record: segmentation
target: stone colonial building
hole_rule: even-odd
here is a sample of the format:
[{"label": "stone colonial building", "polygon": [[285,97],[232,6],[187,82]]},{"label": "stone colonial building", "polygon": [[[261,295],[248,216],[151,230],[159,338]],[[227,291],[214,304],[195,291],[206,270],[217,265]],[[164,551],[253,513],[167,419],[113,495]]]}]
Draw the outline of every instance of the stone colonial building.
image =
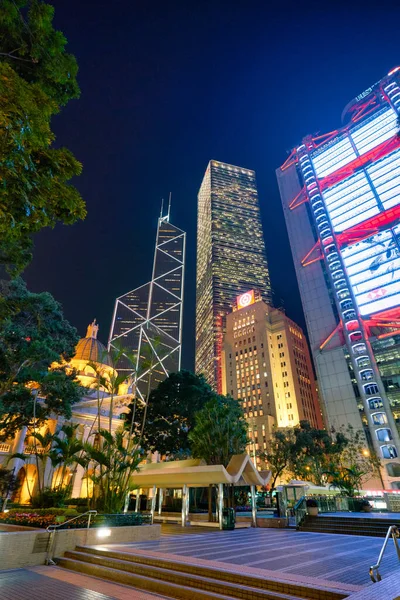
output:
[{"label": "stone colonial building", "polygon": [[[111,402],[111,397],[106,385],[98,389],[99,373],[105,380],[106,384],[116,375],[110,355],[104,345],[97,339],[98,327],[95,321],[88,326],[86,336],[78,342],[75,355],[69,363],[71,369],[76,369],[78,381],[89,391],[72,407],[72,418],[67,422],[77,425],[78,438],[83,441],[93,440],[98,428],[98,405],[100,399],[100,428],[109,429],[109,417]],[[32,435],[33,429],[24,427],[15,438],[0,444],[0,464],[13,470],[22,484],[12,500],[23,504],[28,502],[38,489],[38,464],[40,470],[45,469],[40,473],[45,487],[55,487],[63,483],[70,483],[72,487],[71,498],[91,496],[92,482],[85,475],[84,469],[79,465],[72,465],[71,467],[54,469],[49,459],[37,461],[35,455],[44,451],[35,441]],[[129,411],[128,407],[133,398],[128,389],[128,385],[123,384],[112,398],[113,412],[111,424],[113,432],[120,427],[122,415]],[[60,429],[66,420],[61,417],[56,417],[35,430],[43,435],[47,432],[53,433]],[[14,458],[10,460],[10,456],[16,454],[26,454],[26,459]]]}]

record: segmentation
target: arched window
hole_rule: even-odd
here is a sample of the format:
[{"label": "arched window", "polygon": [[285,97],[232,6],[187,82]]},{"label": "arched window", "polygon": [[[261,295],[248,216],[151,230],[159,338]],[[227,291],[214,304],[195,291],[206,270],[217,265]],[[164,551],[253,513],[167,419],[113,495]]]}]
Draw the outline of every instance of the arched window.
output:
[{"label": "arched window", "polygon": [[383,403],[382,398],[378,397],[373,398],[368,400],[370,410],[375,410],[383,407]]},{"label": "arched window", "polygon": [[393,440],[391,432],[392,431],[388,428],[384,428],[380,429],[377,429],[376,432],[377,439],[382,442],[387,442]]},{"label": "arched window", "polygon": [[376,383],[375,382],[373,383],[367,384],[362,387],[364,387],[364,391],[366,395],[370,395],[377,394],[379,391],[379,389]]},{"label": "arched window", "polygon": [[398,456],[397,450],[395,446],[393,445],[388,445],[390,444],[382,446],[381,445],[381,449],[382,457],[386,459],[397,458]]},{"label": "arched window", "polygon": [[379,412],[380,413],[376,413],[372,414],[372,418],[374,425],[386,425],[387,423],[387,417],[385,413]]}]

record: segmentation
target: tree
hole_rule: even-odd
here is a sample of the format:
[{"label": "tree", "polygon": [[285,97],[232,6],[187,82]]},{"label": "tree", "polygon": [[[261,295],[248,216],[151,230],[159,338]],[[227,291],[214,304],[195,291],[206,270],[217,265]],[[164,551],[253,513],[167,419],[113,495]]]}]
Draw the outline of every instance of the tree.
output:
[{"label": "tree", "polygon": [[[75,377],[75,373],[59,363],[73,357],[78,339],[77,331],[64,318],[60,304],[48,293],[35,294],[28,291],[24,282],[18,278],[9,282],[0,281],[0,440],[5,440],[13,436],[23,427],[33,423],[36,429],[52,414],[70,418],[72,405],[81,399],[82,389]],[[57,368],[51,369],[52,363],[58,363]]]},{"label": "tree", "polygon": [[9,470],[4,467],[0,465],[0,499],[2,502],[1,511],[5,511],[6,504],[9,497],[12,493],[17,491],[20,486],[20,482],[14,473],[14,469]]},{"label": "tree", "polygon": [[323,485],[326,480],[326,474],[331,468],[347,444],[347,440],[341,431],[332,435],[326,430],[322,430],[314,428],[310,425],[308,421],[300,421],[299,425],[293,429],[295,440],[295,452],[289,468],[294,477],[312,482],[316,485]]},{"label": "tree", "polygon": [[134,487],[133,476],[138,467],[142,457],[133,440],[126,431],[118,430],[113,434],[103,429],[96,433],[99,442],[88,443],[84,444],[87,464],[92,466],[92,470],[86,474],[93,482],[97,495],[95,500],[96,508],[109,513],[121,512],[128,492]]},{"label": "tree", "polygon": [[[195,416],[213,396],[213,392],[202,375],[196,375],[188,371],[182,370],[176,373],[172,373],[150,393],[147,409],[147,416],[142,438],[142,446],[145,450],[156,451],[168,456],[175,456],[187,455],[190,450],[190,445],[188,436],[195,423]],[[135,430],[139,432],[143,419],[145,408],[138,403],[135,413]],[[127,417],[127,427],[130,427],[133,415],[133,410]]]},{"label": "tree", "polygon": [[346,429],[341,432],[346,438],[347,442],[338,456],[336,461],[326,473],[329,485],[338,489],[346,495],[351,497],[355,495],[357,491],[362,490],[362,485],[374,476],[380,477],[381,460],[367,448],[364,432],[360,430],[356,430],[349,424]]},{"label": "tree", "polygon": [[75,58],[65,51],[67,40],[61,32],[54,30],[52,23],[55,8],[39,0],[2,0],[0,11],[0,151],[0,263],[5,264],[10,272],[19,272],[29,263],[31,256],[31,236],[44,227],[53,226],[60,221],[68,225],[86,216],[85,205],[78,191],[68,182],[72,177],[81,174],[81,165],[67,148],[52,148],[55,137],[50,124],[51,118],[70,100],[79,96],[79,88],[76,78],[78,68]]},{"label": "tree", "polygon": [[[82,442],[78,439],[77,434],[78,424],[64,423],[53,438],[51,448],[48,455],[52,465],[53,469],[61,469],[60,473],[53,482],[53,487],[63,491],[66,498],[70,496],[72,489],[71,485],[73,477],[77,470],[78,465],[86,468],[87,460],[84,454],[84,447]],[[67,470],[70,469],[71,481],[67,483],[66,480]]]},{"label": "tree", "polygon": [[296,440],[293,429],[281,430],[275,429],[272,433],[271,439],[267,443],[267,447],[265,451],[260,454],[260,458],[266,461],[271,472],[270,494],[275,489],[276,483],[288,469],[290,465],[295,462],[297,453]]},{"label": "tree", "polygon": [[[208,464],[221,465],[227,466],[232,456],[244,452],[248,443],[247,436],[247,423],[244,417],[243,411],[238,401],[229,396],[224,396],[213,393],[211,397],[196,415],[194,428],[188,434],[192,455],[196,458],[204,459]],[[209,521],[212,521],[212,485],[208,487],[208,509]],[[233,502],[233,489],[231,489],[230,502]]]},{"label": "tree", "polygon": [[194,457],[203,459],[209,464],[221,464],[226,466],[233,455],[240,454],[246,450],[247,442],[247,424],[241,407],[238,401],[229,396],[214,395],[196,415],[194,428],[187,434],[191,445],[191,450]]}]

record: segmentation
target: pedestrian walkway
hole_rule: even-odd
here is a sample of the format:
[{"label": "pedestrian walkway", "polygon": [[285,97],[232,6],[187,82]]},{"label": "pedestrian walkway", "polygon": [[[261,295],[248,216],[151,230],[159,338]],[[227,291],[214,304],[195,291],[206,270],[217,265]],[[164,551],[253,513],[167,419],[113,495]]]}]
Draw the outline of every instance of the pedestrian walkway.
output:
[{"label": "pedestrian walkway", "polygon": [[[113,548],[126,552],[156,553],[171,558],[180,558],[186,562],[206,561],[218,566],[235,566],[243,572],[275,572],[275,576],[283,577],[293,581],[305,577],[308,582],[313,579],[325,584],[355,592],[364,586],[372,585],[369,575],[369,567],[376,562],[382,545],[382,540],[378,538],[302,532],[268,529],[255,529],[224,531],[198,531],[189,532],[189,528],[175,536],[172,525],[162,529],[165,533],[160,540],[123,545],[113,545]],[[389,545],[380,570],[383,578],[400,567],[393,545]]]},{"label": "pedestrian walkway", "polygon": [[108,582],[97,578],[74,573],[55,567],[42,566],[25,569],[18,569],[0,572],[0,600],[113,600],[156,600],[164,597]]}]

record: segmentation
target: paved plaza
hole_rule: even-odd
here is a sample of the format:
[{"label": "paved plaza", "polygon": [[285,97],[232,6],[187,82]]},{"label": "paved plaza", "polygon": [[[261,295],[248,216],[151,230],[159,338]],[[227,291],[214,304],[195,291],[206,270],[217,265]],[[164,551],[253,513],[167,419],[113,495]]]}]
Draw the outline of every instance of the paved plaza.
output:
[{"label": "paved plaza", "polygon": [[[373,585],[369,577],[369,567],[376,562],[383,542],[381,538],[347,535],[324,534],[274,529],[243,529],[232,531],[213,531],[208,528],[196,527],[194,532],[190,533],[178,526],[163,526],[164,535],[158,540],[117,547],[121,551],[157,552],[170,557],[178,557],[186,561],[196,560],[234,566],[249,572],[272,571],[277,576],[293,580],[303,577],[322,580],[335,587],[354,592],[364,586]],[[394,571],[400,569],[400,565],[392,542],[390,540],[380,571],[383,578]]]},{"label": "paved plaza", "polygon": [[[193,527],[185,529],[175,525],[163,526],[163,534],[160,540],[130,544],[101,545],[101,549],[107,549],[179,560],[188,564],[213,566],[224,570],[307,584],[315,588],[327,588],[350,595],[359,592],[361,600],[367,597],[376,600],[375,589],[368,575],[369,566],[376,562],[383,540],[379,538],[302,532],[290,530],[261,529],[243,529],[232,531],[221,531],[205,527]],[[155,600],[161,596],[56,567],[43,566],[0,572],[0,600],[63,600]],[[390,586],[389,575],[400,571],[399,562],[391,543],[388,548],[381,570],[382,577]]]},{"label": "paved plaza", "polygon": [[57,567],[44,566],[25,569],[18,569],[0,572],[0,600],[158,600],[165,597],[133,589],[127,586],[119,585],[95,578],[68,571]]}]

